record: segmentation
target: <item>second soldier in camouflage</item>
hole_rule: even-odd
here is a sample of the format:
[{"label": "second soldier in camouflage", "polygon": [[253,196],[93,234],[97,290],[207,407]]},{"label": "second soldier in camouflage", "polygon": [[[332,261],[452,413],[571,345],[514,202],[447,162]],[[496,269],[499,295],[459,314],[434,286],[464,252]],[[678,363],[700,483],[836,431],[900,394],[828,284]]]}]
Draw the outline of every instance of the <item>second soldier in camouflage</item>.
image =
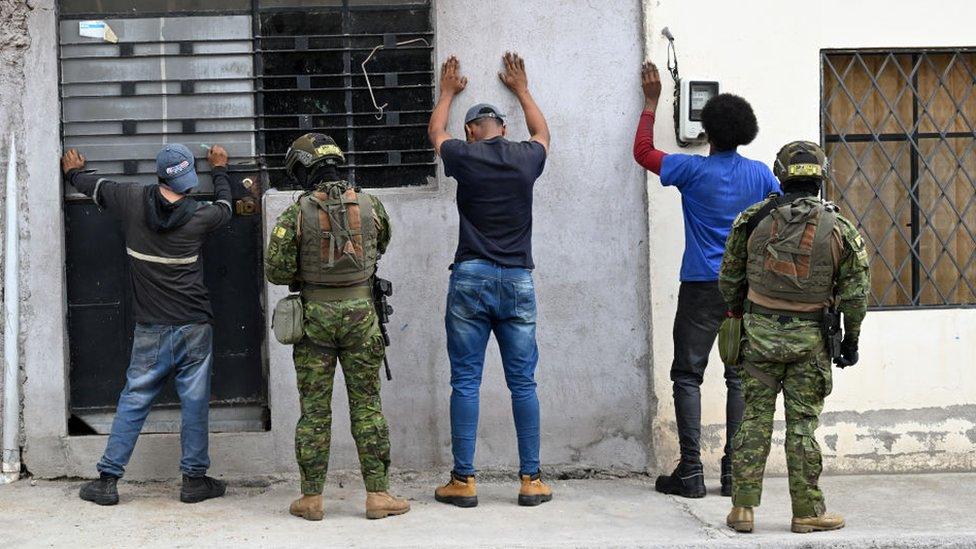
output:
[{"label": "second soldier in camouflage", "polygon": [[733,509],[726,522],[737,531],[753,530],[753,508],[760,504],[763,474],[770,447],[777,393],[783,390],[786,422],[786,450],[794,533],[836,529],[844,526],[844,518],[828,512],[818,483],[823,461],[815,433],[825,398],[832,390],[831,364],[820,328],[824,307],[834,306],[844,315],[846,332],[841,356],[834,359],[840,367],[852,365],[857,361],[857,346],[870,283],[868,260],[862,238],[854,226],[836,212],[836,207],[817,198],[828,166],[821,147],[809,142],[788,143],[778,154],[774,170],[786,194],[782,197],[772,197],[745,210],[734,222],[720,271],[720,289],[732,316],[743,316],[744,339],[741,352],[741,371],[745,404],[744,420],[733,439]]}]

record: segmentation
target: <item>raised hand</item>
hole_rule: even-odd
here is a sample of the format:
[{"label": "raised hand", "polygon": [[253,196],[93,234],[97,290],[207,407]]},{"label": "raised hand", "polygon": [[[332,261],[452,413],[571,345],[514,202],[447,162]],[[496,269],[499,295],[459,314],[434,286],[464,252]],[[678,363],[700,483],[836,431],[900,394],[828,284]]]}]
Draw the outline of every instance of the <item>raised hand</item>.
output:
[{"label": "raised hand", "polygon": [[461,75],[460,70],[460,63],[456,56],[450,56],[443,64],[441,70],[440,84],[441,94],[447,94],[453,96],[462,92],[465,88],[467,84],[467,78]]},{"label": "raised hand", "polygon": [[228,153],[221,145],[214,145],[208,150],[207,157],[208,161],[212,167],[226,167],[228,163]]},{"label": "raised hand", "polygon": [[652,107],[656,107],[661,93],[662,86],[658,69],[653,62],[648,61],[643,64],[641,70],[641,82],[642,88],[645,98],[645,106],[653,111]]},{"label": "raised hand", "polygon": [[67,174],[70,171],[76,169],[83,169],[86,164],[86,160],[84,156],[75,149],[70,149],[61,157],[61,162],[63,173]]},{"label": "raised hand", "polygon": [[506,52],[502,59],[504,67],[503,71],[498,73],[500,80],[516,95],[528,91],[528,84],[524,61],[517,53],[510,52]]}]

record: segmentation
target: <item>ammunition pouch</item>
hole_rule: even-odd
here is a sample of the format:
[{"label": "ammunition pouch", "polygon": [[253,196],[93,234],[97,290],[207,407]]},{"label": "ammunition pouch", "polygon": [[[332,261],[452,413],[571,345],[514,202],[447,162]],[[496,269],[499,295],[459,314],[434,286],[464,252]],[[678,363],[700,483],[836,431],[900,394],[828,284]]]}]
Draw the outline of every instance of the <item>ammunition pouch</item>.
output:
[{"label": "ammunition pouch", "polygon": [[272,319],[272,326],[275,337],[282,345],[293,345],[299,342],[304,336],[304,313],[302,296],[295,294],[291,294],[280,300],[275,307]]}]

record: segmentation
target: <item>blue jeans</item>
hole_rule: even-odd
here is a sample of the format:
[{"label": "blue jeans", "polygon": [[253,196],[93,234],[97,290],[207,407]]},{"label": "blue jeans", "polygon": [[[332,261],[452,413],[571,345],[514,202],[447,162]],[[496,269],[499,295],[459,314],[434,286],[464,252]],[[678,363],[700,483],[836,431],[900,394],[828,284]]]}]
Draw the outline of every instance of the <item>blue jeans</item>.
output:
[{"label": "blue jeans", "polygon": [[450,406],[454,471],[460,475],[474,475],[473,467],[479,411],[479,395],[486,348],[490,332],[494,334],[499,346],[507,385],[511,393],[512,407],[517,436],[521,475],[539,473],[540,415],[534,373],[538,358],[536,339],[536,304],[534,286],[530,269],[506,268],[484,260],[471,260],[455,264],[451,275],[446,317],[448,352],[451,364],[451,380],[452,392]]},{"label": "blue jeans", "polygon": [[175,370],[175,384],[181,403],[181,471],[188,476],[203,476],[210,465],[208,449],[209,406],[212,354],[212,328],[210,324],[168,325],[136,324],[130,364],[127,370],[127,382],[120,396],[111,432],[105,452],[97,465],[99,473],[121,477],[134,449],[137,440],[152,403],[163,387],[170,373]]}]

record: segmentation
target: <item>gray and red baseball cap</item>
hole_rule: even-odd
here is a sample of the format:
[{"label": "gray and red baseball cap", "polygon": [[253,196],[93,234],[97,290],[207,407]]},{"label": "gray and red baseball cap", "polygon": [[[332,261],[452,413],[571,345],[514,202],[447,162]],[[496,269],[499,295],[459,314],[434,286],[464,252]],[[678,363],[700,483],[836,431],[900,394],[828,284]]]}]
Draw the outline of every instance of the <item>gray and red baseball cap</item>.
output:
[{"label": "gray and red baseball cap", "polygon": [[157,154],[156,163],[157,175],[160,181],[177,193],[184,194],[196,187],[199,183],[195,168],[195,160],[191,151],[185,146],[181,144],[168,144]]}]

